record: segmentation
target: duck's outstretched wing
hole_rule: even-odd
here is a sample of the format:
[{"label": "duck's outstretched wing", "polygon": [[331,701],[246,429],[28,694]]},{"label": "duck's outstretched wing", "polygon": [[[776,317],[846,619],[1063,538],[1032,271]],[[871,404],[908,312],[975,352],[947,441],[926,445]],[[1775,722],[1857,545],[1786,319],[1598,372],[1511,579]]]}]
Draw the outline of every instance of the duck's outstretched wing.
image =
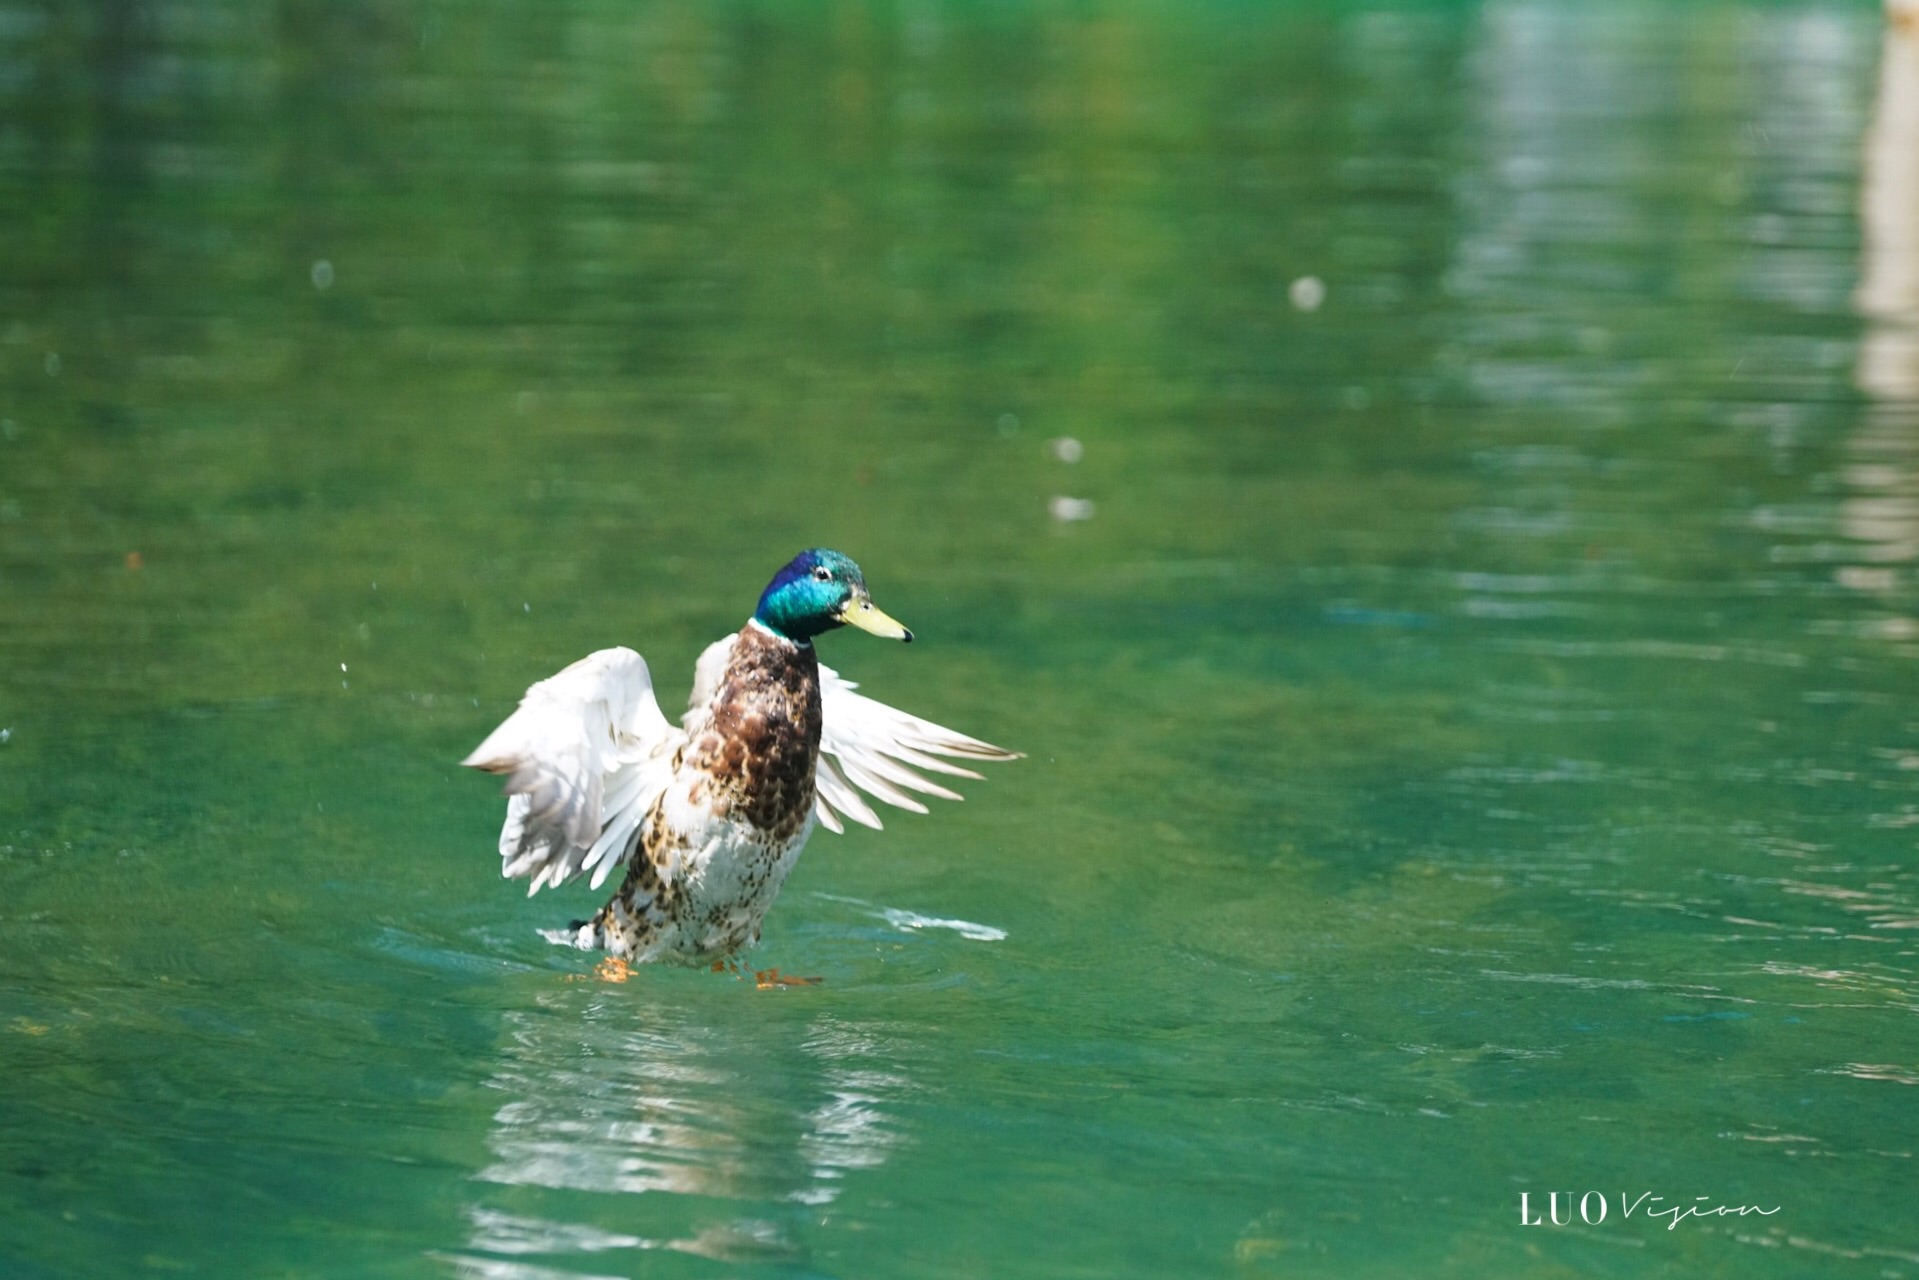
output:
[{"label": "duck's outstretched wing", "polygon": [[820,669],[823,724],[821,752],[816,774],[816,812],[820,823],[835,832],[843,831],[841,816],[877,829],[883,825],[860,791],[901,808],[925,814],[928,809],[908,791],[959,801],[961,795],[920,775],[916,769],[975,779],[983,776],[940,757],[977,761],[1001,761],[1021,758],[1021,753],[1012,752],[907,714],[855,692],[857,686],[823,665]]},{"label": "duck's outstretched wing", "polygon": [[595,888],[628,856],[647,813],[670,779],[673,753],[685,736],[660,713],[645,659],[628,648],[612,648],[596,652],[530,687],[517,709],[461,763],[505,777],[509,806],[499,845],[505,878],[532,877],[528,895],[591,871]]}]

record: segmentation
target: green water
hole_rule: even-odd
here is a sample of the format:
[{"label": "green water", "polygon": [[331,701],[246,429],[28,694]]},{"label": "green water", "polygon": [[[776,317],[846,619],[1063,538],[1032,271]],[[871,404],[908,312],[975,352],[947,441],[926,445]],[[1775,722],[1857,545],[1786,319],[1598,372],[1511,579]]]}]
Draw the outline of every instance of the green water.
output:
[{"label": "green water", "polygon": [[[1870,4],[829,4],[293,0],[279,4],[0,4],[0,1274],[64,1276],[1649,1276],[1919,1276],[1919,703],[1919,178],[1913,71]],[[597,904],[584,888],[528,899],[497,876],[495,788],[453,765],[534,680],[598,646],[641,648],[676,707],[700,647],[739,624],[774,567],[819,542],[848,550],[919,645],[829,636],[823,655],[878,698],[1029,753],[931,815],[813,841],[755,958],[826,984],[768,994],[719,975],[660,970],[610,985],[535,934]],[[1603,1223],[1522,1227],[1554,1191],[1607,1196]],[[1778,1213],[1651,1220],[1642,1196]],[[905,926],[909,912],[1004,933]]]}]

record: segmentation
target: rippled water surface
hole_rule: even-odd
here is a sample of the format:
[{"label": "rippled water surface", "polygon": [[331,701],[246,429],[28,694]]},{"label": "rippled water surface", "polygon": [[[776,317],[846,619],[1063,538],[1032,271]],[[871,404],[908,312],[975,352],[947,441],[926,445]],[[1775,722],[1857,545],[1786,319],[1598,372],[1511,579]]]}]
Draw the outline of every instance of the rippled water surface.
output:
[{"label": "rippled water surface", "polygon": [[[828,4],[99,1],[0,5],[0,1269],[8,1276],[894,1276],[1919,1276],[1919,689],[1919,48],[1866,3]],[[677,969],[610,984],[536,934],[595,905],[584,888],[528,899],[497,877],[495,788],[454,765],[533,680],[597,646],[640,647],[675,703],[701,646],[739,624],[774,567],[811,543],[844,548],[923,644],[831,635],[823,655],[877,697],[1029,753],[931,815],[815,840],[770,919],[759,961],[826,981],[786,992]],[[1603,1222],[1523,1227],[1555,1191],[1608,1199]],[[1750,1208],[1671,1224],[1655,1207]]]}]

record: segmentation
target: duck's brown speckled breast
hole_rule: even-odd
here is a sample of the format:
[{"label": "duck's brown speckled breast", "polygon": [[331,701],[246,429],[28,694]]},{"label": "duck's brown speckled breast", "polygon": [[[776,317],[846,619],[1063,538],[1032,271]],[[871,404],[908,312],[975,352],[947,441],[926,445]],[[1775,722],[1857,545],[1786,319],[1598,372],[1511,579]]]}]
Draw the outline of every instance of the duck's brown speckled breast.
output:
[{"label": "duck's brown speckled breast", "polygon": [[812,646],[797,644],[752,624],[742,628],[710,706],[711,716],[695,733],[685,752],[685,763],[708,777],[720,815],[746,821],[780,843],[798,835],[814,805],[815,770],[823,726],[817,656]]}]

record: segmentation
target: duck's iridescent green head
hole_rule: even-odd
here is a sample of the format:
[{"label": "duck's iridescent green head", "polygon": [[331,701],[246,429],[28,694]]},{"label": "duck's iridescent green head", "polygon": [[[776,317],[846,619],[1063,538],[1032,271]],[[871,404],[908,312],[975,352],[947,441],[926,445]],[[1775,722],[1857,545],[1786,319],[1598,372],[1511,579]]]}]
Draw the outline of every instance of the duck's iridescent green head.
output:
[{"label": "duck's iridescent green head", "polygon": [[882,637],[911,642],[912,632],[873,605],[859,567],[850,558],[838,552],[815,547],[801,553],[779,571],[762,594],[754,618],[769,629],[789,639],[804,642],[821,633],[848,624]]}]

